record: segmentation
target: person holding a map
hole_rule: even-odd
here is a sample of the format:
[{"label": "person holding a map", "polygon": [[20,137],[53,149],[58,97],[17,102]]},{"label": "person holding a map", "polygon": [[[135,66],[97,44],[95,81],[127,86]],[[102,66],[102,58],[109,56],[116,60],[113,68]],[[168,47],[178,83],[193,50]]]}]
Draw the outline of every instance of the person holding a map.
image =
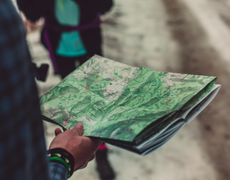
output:
[{"label": "person holding a map", "polygon": [[[38,97],[38,93],[32,69],[31,58],[26,41],[25,30],[22,21],[17,12],[11,0],[1,0],[0,3],[0,87],[0,120],[1,124],[0,129],[0,179],[21,180],[66,180],[76,170],[85,167],[89,161],[94,158],[94,154],[101,142],[86,137],[82,137],[83,128],[82,124],[77,124],[74,129],[66,131],[62,133],[58,128],[55,132],[56,136],[50,146],[49,157],[47,157],[46,147]],[[50,163],[47,162],[49,158]]]},{"label": "person holding a map", "polygon": [[[45,1],[41,0],[39,1],[17,0],[19,8],[24,14],[28,21],[35,22],[42,17],[45,19],[44,27],[41,34],[41,42],[46,47],[49,52],[52,63],[56,74],[60,74],[62,79],[63,79],[70,73],[76,69],[75,61],[79,61],[80,65],[84,63],[89,58],[95,54],[102,55],[102,51],[101,47],[102,41],[100,25],[100,15],[109,11],[113,4],[112,0],[62,0]],[[107,148],[105,144],[102,144],[96,154],[97,169],[100,175],[101,179],[113,179],[115,175],[107,157]]]}]

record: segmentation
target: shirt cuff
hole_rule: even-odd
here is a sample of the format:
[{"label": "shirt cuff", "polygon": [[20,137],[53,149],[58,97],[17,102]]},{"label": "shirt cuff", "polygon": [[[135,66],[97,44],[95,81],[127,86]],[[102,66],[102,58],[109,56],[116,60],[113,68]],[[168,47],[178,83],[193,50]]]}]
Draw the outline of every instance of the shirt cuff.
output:
[{"label": "shirt cuff", "polygon": [[53,162],[49,162],[50,176],[51,180],[67,180],[67,170],[65,166],[59,163]]}]

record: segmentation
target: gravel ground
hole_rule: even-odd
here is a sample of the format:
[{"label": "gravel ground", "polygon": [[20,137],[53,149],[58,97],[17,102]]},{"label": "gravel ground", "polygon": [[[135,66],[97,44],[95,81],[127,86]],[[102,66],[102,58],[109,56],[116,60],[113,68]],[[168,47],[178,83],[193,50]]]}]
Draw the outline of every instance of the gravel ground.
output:
[{"label": "gravel ground", "polygon": [[[143,66],[156,70],[217,76],[218,78],[217,83],[223,84],[220,92],[211,104],[195,119],[181,130],[174,138],[161,148],[150,155],[142,157],[109,145],[109,158],[113,167],[117,174],[117,180],[140,180],[144,179],[165,180],[194,180],[198,179],[207,180],[226,180],[230,179],[230,133],[229,129],[230,125],[229,115],[228,114],[230,105],[229,96],[230,86],[229,75],[230,53],[229,49],[230,41],[230,0],[224,0],[147,0],[143,1],[131,0],[115,0],[115,5],[112,11],[103,17],[103,22],[102,26],[104,41],[103,48],[105,57],[138,67]],[[28,40],[32,54],[33,60],[38,64],[46,62],[49,63],[48,53],[39,45],[39,31],[35,31],[28,34]],[[76,172],[71,179],[92,180],[99,180],[98,176],[95,170],[95,162],[91,162],[86,169]],[[38,82],[40,95],[60,81],[59,76],[54,76],[51,67],[47,81],[46,83]],[[47,144],[52,140],[55,126],[45,123]]]}]

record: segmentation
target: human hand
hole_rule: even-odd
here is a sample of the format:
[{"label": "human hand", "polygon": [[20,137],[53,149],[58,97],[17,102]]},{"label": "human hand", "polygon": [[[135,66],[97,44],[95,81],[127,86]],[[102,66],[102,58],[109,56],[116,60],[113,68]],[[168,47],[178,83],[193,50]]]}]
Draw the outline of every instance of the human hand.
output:
[{"label": "human hand", "polygon": [[27,33],[29,33],[38,29],[41,29],[44,24],[44,20],[42,19],[39,20],[35,22],[31,22],[30,20],[26,19],[26,18],[22,13],[21,15],[22,19]]},{"label": "human hand", "polygon": [[62,148],[68,151],[68,152],[72,154],[75,160],[74,171],[85,168],[87,166],[88,162],[94,159],[96,150],[97,150],[101,143],[100,141],[94,140],[88,137],[85,137],[81,136],[84,128],[82,124],[77,124],[73,129],[62,132],[59,128],[55,129],[55,134],[56,136],[51,143],[49,149],[58,148]]}]

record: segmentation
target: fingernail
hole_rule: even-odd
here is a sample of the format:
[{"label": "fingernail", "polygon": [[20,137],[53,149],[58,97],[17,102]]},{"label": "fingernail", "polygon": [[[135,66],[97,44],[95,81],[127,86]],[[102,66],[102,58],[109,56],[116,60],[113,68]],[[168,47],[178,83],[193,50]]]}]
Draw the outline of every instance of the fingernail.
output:
[{"label": "fingernail", "polygon": [[76,125],[77,128],[82,129],[83,127],[84,126],[80,123]]}]

